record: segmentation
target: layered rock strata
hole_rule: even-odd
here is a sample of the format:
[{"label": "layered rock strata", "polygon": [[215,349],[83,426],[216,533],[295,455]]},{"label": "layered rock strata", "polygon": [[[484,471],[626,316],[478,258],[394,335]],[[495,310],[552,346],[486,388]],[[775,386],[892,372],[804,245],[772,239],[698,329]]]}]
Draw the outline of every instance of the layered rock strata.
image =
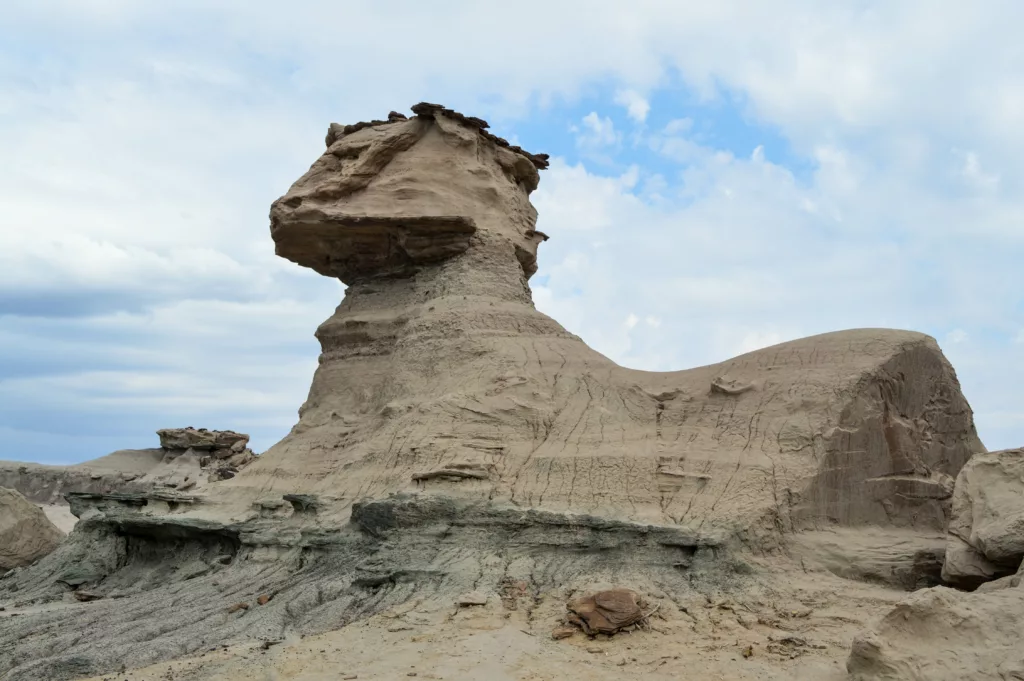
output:
[{"label": "layered rock strata", "polygon": [[[934,536],[945,531],[955,476],[972,454],[984,451],[953,370],[932,338],[912,332],[872,329],[837,332],[774,346],[710,366],[660,374],[620,368],[533,306],[528,280],[537,269],[537,248],[545,240],[529,197],[548,161],[487,134],[485,122],[424,103],[409,116],[329,129],[326,151],[271,209],[271,232],[279,255],[348,284],[343,302],[316,332],[323,352],[298,423],[288,436],[231,478],[192,490],[75,496],[80,525],[62,548],[15,581],[0,582],[0,597],[46,601],[83,587],[100,597],[89,612],[61,610],[69,635],[59,641],[0,634],[0,669],[10,669],[7,679],[60,678],[112,669],[128,653],[138,665],[232,638],[334,628],[412,597],[446,599],[485,587],[499,591],[505,579],[525,582],[535,594],[595,580],[678,593],[698,589],[736,589],[757,576],[752,560],[788,551],[795,533],[868,527]],[[279,594],[253,614],[223,615],[251,585]],[[85,631],[81,623],[118,610],[125,625]],[[56,615],[21,617],[16,633],[45,630]],[[893,559],[911,579],[921,542],[907,542],[914,550]],[[95,567],[85,580],[69,586],[66,571],[85,560]]]}]

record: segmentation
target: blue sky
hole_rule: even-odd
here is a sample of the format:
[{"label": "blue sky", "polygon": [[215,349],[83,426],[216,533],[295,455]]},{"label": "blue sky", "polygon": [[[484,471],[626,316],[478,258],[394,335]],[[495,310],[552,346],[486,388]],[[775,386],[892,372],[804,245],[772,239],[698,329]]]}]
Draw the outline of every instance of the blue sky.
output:
[{"label": "blue sky", "polygon": [[1024,253],[1024,57],[1015,32],[1024,20],[1020,3],[939,0],[664,3],[653,0],[570,2],[522,0],[513,12],[480,2],[319,2],[207,1],[41,0],[0,7],[0,363],[0,459],[74,463],[120,448],[153,446],[156,428],[189,425],[249,431],[261,451],[287,433],[306,394],[319,351],[312,332],[341,299],[342,286],[274,257],[266,220],[269,204],[320,155],[327,123],[370,119],[427,99],[488,119],[497,133],[554,158],[534,198],[547,234],[534,284],[536,305],[621,364],[655,371],[696,366],[792,338],[835,329],[871,326],[912,328],[935,336],[954,365],[989,449],[1024,445],[1024,287],[1019,282]]}]

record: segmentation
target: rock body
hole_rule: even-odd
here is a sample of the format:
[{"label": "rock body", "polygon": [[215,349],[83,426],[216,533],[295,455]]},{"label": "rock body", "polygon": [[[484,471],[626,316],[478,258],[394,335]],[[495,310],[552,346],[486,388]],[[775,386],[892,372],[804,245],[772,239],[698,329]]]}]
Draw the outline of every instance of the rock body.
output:
[{"label": "rock body", "polygon": [[[85,589],[89,602],[59,611],[26,615],[0,634],[0,671],[6,680],[81,676],[194,652],[217,641],[331,629],[416,599],[450,603],[465,592],[503,592],[509,584],[523,584],[533,598],[565,588],[585,591],[598,582],[667,595],[739,588],[759,578],[753,565],[765,556],[784,555],[797,532],[865,528],[914,534],[913,541],[884,540],[881,563],[916,584],[915,561],[937,565],[929,540],[945,531],[954,479],[971,455],[984,451],[952,368],[932,338],[914,332],[868,329],[830,333],[759,350],[721,363],[678,372],[652,373],[621,368],[533,307],[529,284],[543,240],[529,197],[548,161],[488,134],[486,122],[430,104],[419,104],[411,116],[329,128],[326,153],[270,208],[271,232],[279,255],[348,284],[344,300],[316,332],[323,351],[298,423],[287,437],[231,477],[191,490],[165,488],[136,493],[70,495],[80,523],[63,547],[31,570],[0,583],[0,597],[48,601]],[[275,596],[261,607],[232,609],[253,586]],[[59,616],[63,633],[32,637],[31,632],[51,631]],[[166,433],[167,443],[187,435]]]},{"label": "rock body", "polygon": [[0,573],[30,564],[53,551],[64,537],[63,533],[51,523],[41,509],[27,500],[18,491],[0,487]]},{"label": "rock body", "polygon": [[949,524],[943,576],[947,581],[970,588],[984,582],[1016,572],[1024,557],[1024,449],[1013,449],[982,454],[974,457],[964,466],[957,477],[952,503],[952,514]]}]

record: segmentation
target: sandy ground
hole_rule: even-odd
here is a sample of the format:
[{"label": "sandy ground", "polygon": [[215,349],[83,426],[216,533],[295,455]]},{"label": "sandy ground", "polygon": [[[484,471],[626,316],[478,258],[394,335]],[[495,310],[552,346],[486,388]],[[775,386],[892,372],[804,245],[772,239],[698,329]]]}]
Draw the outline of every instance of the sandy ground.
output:
[{"label": "sandy ground", "polygon": [[646,681],[697,679],[710,681],[781,680],[836,681],[846,678],[845,663],[853,636],[891,608],[905,593],[829,577],[807,578],[784,602],[754,598],[742,601],[695,598],[690,602],[663,601],[646,628],[610,637],[588,638],[581,633],[557,642],[550,635],[564,613],[564,599],[551,597],[523,605],[505,603],[493,595],[486,606],[459,607],[416,602],[332,632],[304,638],[294,635],[264,648],[260,641],[212,649],[191,657],[94,679],[129,679],[136,681],[334,681],[340,679],[477,679],[491,681],[552,681],[570,679],[606,680],[639,679]]}]

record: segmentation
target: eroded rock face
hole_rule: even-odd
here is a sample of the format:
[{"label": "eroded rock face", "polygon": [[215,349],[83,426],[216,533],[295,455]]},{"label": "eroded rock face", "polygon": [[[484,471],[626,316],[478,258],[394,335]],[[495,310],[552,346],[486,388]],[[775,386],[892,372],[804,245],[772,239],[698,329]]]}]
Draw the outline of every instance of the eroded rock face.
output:
[{"label": "eroded rock face", "polygon": [[953,496],[952,515],[949,524],[943,576],[947,581],[970,588],[987,581],[1014,573],[1024,558],[1024,449],[1012,449],[977,455],[968,462],[958,475]]},{"label": "eroded rock face", "polygon": [[0,487],[0,572],[27,565],[52,552],[64,537],[63,533],[49,521],[43,511],[15,490]]}]

